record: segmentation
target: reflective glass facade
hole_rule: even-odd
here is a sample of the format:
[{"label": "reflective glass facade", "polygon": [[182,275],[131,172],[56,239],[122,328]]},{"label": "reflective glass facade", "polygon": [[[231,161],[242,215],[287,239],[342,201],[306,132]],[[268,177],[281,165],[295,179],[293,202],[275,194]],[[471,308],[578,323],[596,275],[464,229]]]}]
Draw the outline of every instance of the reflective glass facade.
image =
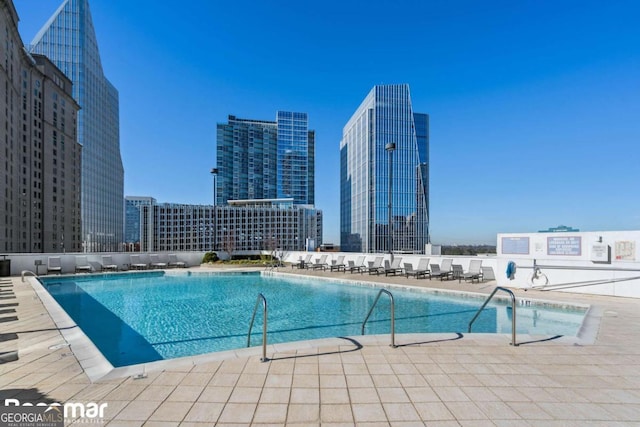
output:
[{"label": "reflective glass facade", "polygon": [[[408,84],[375,86],[367,96],[343,129],[343,137],[340,144],[341,168],[341,245],[342,251],[375,252],[401,251],[412,252],[422,252],[429,239],[429,186],[428,182],[429,168],[429,126],[428,115],[413,112]],[[391,221],[389,221],[389,207],[390,167],[392,167],[391,184]],[[391,152],[384,150],[387,143],[395,143],[395,150]],[[388,248],[390,231],[391,235],[392,248]]]},{"label": "reflective glass facade", "polygon": [[278,198],[293,198],[295,204],[314,204],[314,131],[309,132],[307,113],[277,111],[277,132],[278,136],[277,157],[277,190]]},{"label": "reflective glass facade", "polygon": [[81,107],[78,117],[78,141],[83,145],[82,154],[81,201],[82,235],[84,250],[93,252],[121,250],[123,241],[124,199],[124,174],[119,145],[119,99],[117,91],[103,74],[98,47],[87,0],[66,0],[44,26],[31,43],[30,51],[47,56],[73,83],[73,96]]},{"label": "reflective glass facade", "polygon": [[315,131],[308,131],[308,118],[306,113],[278,111],[276,121],[270,121],[243,119],[230,115],[227,123],[218,123],[217,128],[217,162],[216,205],[224,205],[231,200],[293,198],[295,204],[313,205],[315,201],[314,186],[315,174],[314,163]]}]

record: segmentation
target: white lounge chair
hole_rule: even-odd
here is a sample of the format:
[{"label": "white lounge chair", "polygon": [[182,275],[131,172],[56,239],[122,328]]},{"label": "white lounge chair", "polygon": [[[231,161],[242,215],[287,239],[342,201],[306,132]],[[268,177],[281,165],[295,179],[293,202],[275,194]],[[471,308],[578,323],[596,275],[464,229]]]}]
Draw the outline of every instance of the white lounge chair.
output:
[{"label": "white lounge chair", "polygon": [[162,269],[167,268],[167,263],[160,260],[159,255],[155,254],[151,254],[149,255],[150,261],[150,267],[154,269]]},{"label": "white lounge chair", "polygon": [[483,282],[486,281],[496,280],[495,275],[493,270],[491,266],[487,267],[483,266],[481,268],[481,279]]},{"label": "white lounge chair", "polygon": [[384,271],[382,264],[384,258],[382,257],[375,257],[374,261],[373,262],[370,266],[366,267],[366,271],[371,275],[374,274],[378,275],[380,270]]},{"label": "white lounge chair", "polygon": [[130,255],[130,267],[133,269],[139,270],[143,270],[148,268],[148,264],[145,263],[141,261],[140,255]]},{"label": "white lounge chair", "polygon": [[354,272],[358,272],[362,273],[366,267],[363,265],[365,257],[363,256],[358,256],[355,262],[352,260],[348,260],[347,262],[347,266],[344,271],[348,271],[353,274]]},{"label": "white lounge chair", "polygon": [[101,267],[102,271],[116,271],[118,270],[118,266],[113,262],[112,257],[111,255],[103,255],[102,258],[102,265]]},{"label": "white lounge chair", "polygon": [[463,275],[459,280],[464,279],[465,281],[469,280],[473,283],[474,280],[477,280],[479,282],[482,275],[481,265],[483,260],[471,260],[468,271],[465,273]]},{"label": "white lounge chair", "polygon": [[448,279],[449,277],[452,273],[451,271],[447,271],[441,270],[439,265],[437,264],[432,264],[430,265],[431,269],[431,278],[440,278],[441,280]]},{"label": "white lounge chair", "polygon": [[385,268],[384,270],[385,276],[392,275],[402,274],[402,268],[400,262],[401,264],[402,257],[395,257],[391,263],[392,264],[388,265],[388,261],[385,261]]},{"label": "white lounge chair", "polygon": [[61,274],[62,270],[61,262],[61,258],[59,256],[55,256],[53,257],[48,257],[47,272],[47,274],[52,273],[54,273]]},{"label": "white lounge chair", "polygon": [[90,264],[88,263],[87,256],[76,256],[75,267],[75,273],[90,273],[92,272],[92,268]]},{"label": "white lounge chair", "polygon": [[171,267],[185,268],[187,266],[185,262],[181,261],[178,260],[176,254],[169,254],[168,256],[169,260],[168,264],[170,268]]},{"label": "white lounge chair", "polygon": [[332,263],[330,266],[330,271],[335,271],[333,270],[339,271],[344,270],[346,267],[345,263],[344,265],[344,260],[345,256],[343,255],[339,255],[336,261],[332,261]]},{"label": "white lounge chair", "polygon": [[307,268],[310,268],[314,270],[317,269],[322,269],[324,270],[329,265],[326,263],[327,255],[325,254],[318,259],[317,259],[315,263],[311,264],[309,264]]},{"label": "white lounge chair", "polygon": [[418,279],[422,277],[430,276],[428,277],[431,278],[431,271],[429,268],[429,264],[430,258],[420,258],[417,267],[414,271],[413,265],[408,263],[404,263],[405,269],[405,275],[408,279],[409,276],[414,276]]}]

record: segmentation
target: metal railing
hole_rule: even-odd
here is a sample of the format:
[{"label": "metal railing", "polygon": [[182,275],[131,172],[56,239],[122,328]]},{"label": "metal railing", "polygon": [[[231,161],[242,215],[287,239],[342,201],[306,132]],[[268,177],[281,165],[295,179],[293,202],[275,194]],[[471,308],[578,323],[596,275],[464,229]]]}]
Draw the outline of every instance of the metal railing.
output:
[{"label": "metal railing", "polygon": [[364,336],[365,326],[377,303],[383,293],[389,296],[390,300],[391,324],[391,342],[390,346],[396,349],[395,340],[395,313],[394,300],[393,296],[390,292],[385,289],[381,289],[377,295],[365,319],[362,324],[361,330],[361,334]]},{"label": "metal railing", "polygon": [[21,273],[21,282],[24,282],[25,280],[25,275],[27,275],[28,274],[33,276],[34,277],[38,278],[39,276],[35,273],[29,270],[23,270]]},{"label": "metal railing", "polygon": [[547,290],[558,290],[600,285],[636,280],[640,279],[640,276],[634,275],[623,277],[605,277],[596,279],[573,282],[551,283],[548,277],[542,270],[563,270],[613,272],[634,273],[640,272],[640,269],[605,266],[579,266],[557,265],[547,265],[539,264],[535,258],[532,266],[518,266],[518,268],[528,269],[532,269],[533,273],[529,276],[528,281],[532,289]]},{"label": "metal railing", "polygon": [[494,290],[485,301],[484,303],[476,313],[472,320],[469,322],[468,331],[471,334],[472,325],[482,311],[497,292],[498,291],[503,291],[509,294],[511,299],[512,307],[512,340],[511,345],[518,346],[516,342],[516,308],[515,297],[512,291],[508,289],[501,287],[496,287]]},{"label": "metal railing", "polygon": [[247,347],[250,347],[251,338],[251,334],[254,322],[258,308],[261,302],[263,306],[263,328],[262,351],[262,355],[261,362],[265,362],[269,360],[266,355],[267,339],[267,303],[266,299],[262,293],[259,293],[254,308],[252,317],[250,322],[247,339]]}]

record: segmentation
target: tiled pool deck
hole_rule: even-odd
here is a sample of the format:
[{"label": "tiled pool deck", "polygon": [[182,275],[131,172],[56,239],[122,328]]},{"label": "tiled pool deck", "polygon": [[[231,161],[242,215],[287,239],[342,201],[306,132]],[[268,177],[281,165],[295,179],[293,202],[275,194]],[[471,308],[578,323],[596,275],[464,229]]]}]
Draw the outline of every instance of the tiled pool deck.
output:
[{"label": "tiled pool deck", "polygon": [[[108,404],[103,421],[89,424],[88,419],[77,419],[72,425],[141,426],[321,426],[640,426],[640,300],[540,291],[515,291],[517,297],[593,305],[595,321],[589,323],[594,333],[587,339],[545,339],[541,337],[517,336],[521,346],[510,346],[511,335],[443,334],[396,335],[397,349],[389,347],[389,336],[323,340],[318,347],[309,344],[269,347],[269,362],[262,363],[258,354],[190,364],[166,365],[163,371],[149,371],[145,378],[111,376],[92,382],[81,367],[73,347],[69,347],[31,286],[14,277],[0,280],[0,405],[8,398],[37,402],[95,402]],[[477,284],[356,275],[305,270],[307,275],[354,278],[379,282],[488,293],[494,289],[495,282]]]}]

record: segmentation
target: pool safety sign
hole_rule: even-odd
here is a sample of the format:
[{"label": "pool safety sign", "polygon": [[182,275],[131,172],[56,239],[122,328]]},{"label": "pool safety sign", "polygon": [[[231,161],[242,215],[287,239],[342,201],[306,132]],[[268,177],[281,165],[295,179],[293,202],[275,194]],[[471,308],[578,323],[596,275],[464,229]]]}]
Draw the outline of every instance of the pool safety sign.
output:
[{"label": "pool safety sign", "polygon": [[582,254],[581,245],[581,237],[577,236],[567,236],[563,237],[547,237],[547,254],[550,255],[573,256],[579,256]]},{"label": "pool safety sign", "polygon": [[65,418],[71,420],[75,420],[74,425],[81,426],[83,423],[95,425],[102,422],[107,403],[100,403],[91,402],[87,403],[69,402],[62,404],[55,402],[22,402],[18,399],[5,399],[2,405],[0,405],[0,427],[64,427],[65,423]]}]

